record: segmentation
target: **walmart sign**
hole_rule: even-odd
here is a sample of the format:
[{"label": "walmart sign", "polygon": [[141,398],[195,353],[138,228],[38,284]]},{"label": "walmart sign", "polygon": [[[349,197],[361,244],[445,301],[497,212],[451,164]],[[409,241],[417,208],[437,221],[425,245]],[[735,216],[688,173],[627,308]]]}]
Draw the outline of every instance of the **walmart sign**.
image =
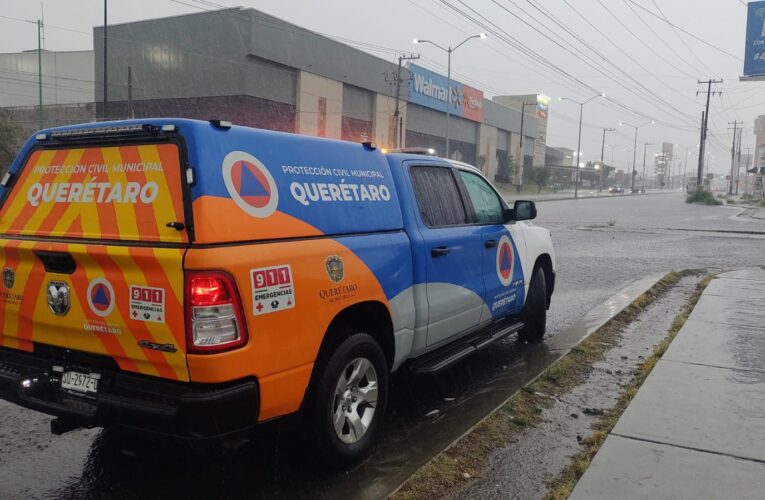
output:
[{"label": "walmart sign", "polygon": [[748,11],[746,41],[744,67],[744,77],[757,76],[765,76],[765,1],[757,1],[748,3]]},{"label": "walmart sign", "polygon": [[412,74],[412,78],[409,83],[408,101],[444,112],[449,105],[451,114],[475,121],[482,121],[483,92],[453,80],[451,80],[451,90],[446,77],[411,63],[408,68]]}]

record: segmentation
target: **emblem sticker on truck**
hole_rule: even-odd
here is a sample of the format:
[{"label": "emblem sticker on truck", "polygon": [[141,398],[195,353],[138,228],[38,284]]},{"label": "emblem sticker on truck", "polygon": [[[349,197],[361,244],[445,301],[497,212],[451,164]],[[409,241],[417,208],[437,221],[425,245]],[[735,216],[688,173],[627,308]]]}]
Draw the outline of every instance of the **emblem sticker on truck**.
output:
[{"label": "emblem sticker on truck", "polygon": [[512,243],[508,236],[503,235],[500,239],[497,249],[497,258],[496,265],[497,275],[502,285],[507,287],[512,283],[514,267],[514,257]]},{"label": "emblem sticker on truck", "polygon": [[132,320],[160,323],[165,323],[165,290],[161,288],[134,285],[130,287],[129,315]]},{"label": "emblem sticker on truck", "polygon": [[253,299],[253,315],[261,315],[288,309],[295,308],[295,295],[291,269],[289,265],[275,266],[250,270]]},{"label": "emblem sticker on truck", "polygon": [[110,282],[104,278],[96,278],[90,281],[87,292],[87,298],[88,304],[93,313],[101,317],[106,317],[113,311],[115,303],[115,295],[114,290]]},{"label": "emblem sticker on truck", "polygon": [[266,218],[273,214],[278,205],[278,190],[273,177],[265,165],[252,155],[241,151],[234,151],[227,154],[222,163],[222,173],[225,185],[233,201],[246,213],[257,218]]}]

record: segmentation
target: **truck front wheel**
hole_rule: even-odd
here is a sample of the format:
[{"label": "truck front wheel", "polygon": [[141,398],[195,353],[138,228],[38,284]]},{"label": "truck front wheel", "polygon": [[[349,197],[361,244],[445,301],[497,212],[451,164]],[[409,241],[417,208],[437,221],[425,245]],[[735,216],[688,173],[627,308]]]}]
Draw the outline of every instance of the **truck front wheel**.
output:
[{"label": "truck front wheel", "polygon": [[383,421],[388,392],[388,371],[384,353],[374,338],[366,333],[355,333],[346,338],[326,357],[322,356],[317,360],[319,372],[315,393],[310,395],[307,424],[317,452],[327,465],[333,468],[345,467],[363,458],[375,441]]}]

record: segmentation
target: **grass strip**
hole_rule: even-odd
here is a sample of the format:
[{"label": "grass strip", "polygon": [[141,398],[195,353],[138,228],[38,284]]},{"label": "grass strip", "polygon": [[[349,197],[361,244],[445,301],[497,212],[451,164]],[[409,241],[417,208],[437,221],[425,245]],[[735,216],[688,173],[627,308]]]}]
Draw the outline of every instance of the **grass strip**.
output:
[{"label": "grass strip", "polygon": [[461,487],[480,475],[493,451],[508,444],[528,426],[535,426],[540,423],[543,410],[550,407],[554,400],[548,396],[559,395],[584,382],[594,363],[603,358],[605,352],[618,344],[621,333],[645,308],[667,292],[683,277],[701,274],[703,270],[686,270],[668,273],[652,287],[637,298],[628,306],[548,368],[530,384],[526,386],[438,455],[418,470],[391,498],[398,500],[431,499],[444,497],[446,491]]},{"label": "grass strip", "polygon": [[630,384],[625,387],[616,404],[612,409],[608,411],[593,425],[594,433],[583,441],[585,449],[574,456],[569,464],[558,477],[549,483],[551,488],[547,495],[545,500],[560,500],[567,499],[578,481],[587,469],[599,449],[644,382],[687,320],[705,288],[713,278],[713,274],[709,274],[698,283],[695,291],[686,305],[676,316],[666,336],[655,348],[653,354],[642,363]]}]

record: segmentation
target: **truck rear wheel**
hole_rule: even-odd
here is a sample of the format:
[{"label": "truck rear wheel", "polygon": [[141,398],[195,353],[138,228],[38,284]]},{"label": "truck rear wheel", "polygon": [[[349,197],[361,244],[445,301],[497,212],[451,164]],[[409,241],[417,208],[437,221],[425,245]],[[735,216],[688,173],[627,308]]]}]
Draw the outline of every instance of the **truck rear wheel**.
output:
[{"label": "truck rear wheel", "polygon": [[381,427],[388,396],[388,371],[384,353],[374,338],[366,333],[355,333],[343,340],[328,356],[319,358],[318,377],[314,393],[310,395],[307,417],[308,430],[317,451],[324,463],[333,468],[340,468],[350,465],[364,457],[374,443]]},{"label": "truck rear wheel", "polygon": [[544,271],[541,267],[536,267],[533,273],[526,302],[520,316],[525,326],[519,331],[519,340],[530,343],[540,343],[543,339],[546,328],[547,298],[546,293],[546,283]]}]

